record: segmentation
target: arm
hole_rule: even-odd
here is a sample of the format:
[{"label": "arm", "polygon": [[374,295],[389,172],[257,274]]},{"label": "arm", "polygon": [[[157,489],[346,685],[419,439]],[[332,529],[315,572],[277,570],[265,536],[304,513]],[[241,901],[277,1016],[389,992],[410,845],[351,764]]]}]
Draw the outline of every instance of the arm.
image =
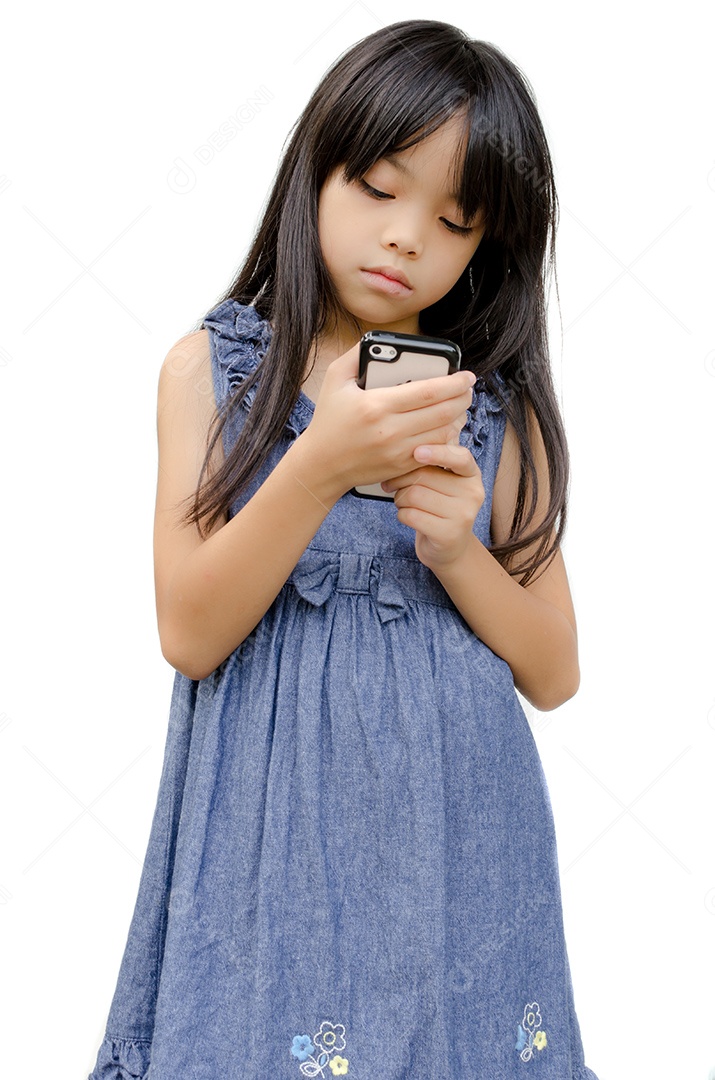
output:
[{"label": "arm", "polygon": [[461,561],[437,576],[474,632],[511,667],[516,687],[537,710],[548,711],[557,708],[576,693],[579,683],[577,636],[566,572],[560,550],[544,573],[532,584],[522,587],[498,562],[477,538],[473,537]]},{"label": "arm", "polygon": [[[475,634],[511,666],[516,687],[540,712],[553,710],[577,693],[579,676],[576,621],[562,554],[559,549],[547,568],[526,586],[521,586],[472,533],[473,522],[485,498],[479,470],[466,447],[430,447],[431,461],[455,472],[432,466],[409,474],[413,487],[405,486],[405,476],[391,482],[402,489],[396,498],[402,521],[419,531],[416,544],[418,555],[434,572]],[[516,499],[519,471],[519,445],[513,426],[507,422],[500,462],[494,486],[491,523],[492,537],[498,544],[506,539]],[[548,500],[548,472],[544,448],[536,422],[532,420],[531,433],[539,485],[535,522],[542,520]],[[519,553],[520,559],[531,550]]]},{"label": "arm", "polygon": [[[231,520],[219,519],[205,540],[195,527],[178,527],[175,513],[177,504],[195,491],[207,443],[206,437],[215,408],[213,394],[204,389],[212,386],[208,331],[199,331],[179,341],[164,360],[159,379],[157,424],[159,465],[154,535],[154,554],[157,619],[163,655],[172,666],[194,680],[206,677],[245,639],[267,611],[334,503],[356,483],[372,483],[409,465],[415,447],[422,442],[445,443],[462,424],[474,377],[467,373],[364,393],[356,385],[358,345],[328,366],[311,424],[292,444],[259,489]],[[218,445],[211,465],[219,464],[224,454]]]},{"label": "arm", "polygon": [[[230,522],[224,513],[204,541],[194,527],[176,527],[173,514],[177,503],[196,490],[206,445],[206,436],[215,406],[213,393],[201,395],[200,387],[212,386],[208,331],[200,331],[183,339],[169,352],[159,377],[157,423],[159,463],[154,534],[154,562],[158,626],[163,654],[171,665],[191,679],[204,679],[249,634],[267,610],[338,496],[322,484],[319,473],[311,468],[299,438],[247,505]],[[223,461],[223,448],[218,442],[211,465],[213,470]],[[311,491],[298,481],[302,473],[311,475]]]}]

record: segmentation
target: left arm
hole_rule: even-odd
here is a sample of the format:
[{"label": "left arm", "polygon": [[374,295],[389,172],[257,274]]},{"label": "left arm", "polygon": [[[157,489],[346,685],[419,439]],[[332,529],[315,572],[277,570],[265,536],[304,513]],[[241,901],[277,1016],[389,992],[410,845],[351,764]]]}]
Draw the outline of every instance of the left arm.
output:
[{"label": "left arm", "polygon": [[[422,467],[390,481],[387,487],[394,489],[399,521],[415,529],[417,557],[433,571],[474,633],[511,667],[516,688],[540,711],[553,710],[577,693],[579,674],[576,621],[562,553],[559,549],[546,570],[538,569],[536,578],[525,587],[510,575],[473,533],[474,521],[485,498],[480,471],[469,450],[458,445],[429,445],[427,460],[417,448],[415,457],[426,462]],[[519,473],[519,447],[516,433],[508,420],[493,495],[491,527],[493,541],[500,543],[506,539],[516,499]],[[530,426],[539,485],[535,522],[542,520],[548,500],[548,473],[543,445],[535,418]],[[529,547],[518,553],[520,558],[532,553]]]}]

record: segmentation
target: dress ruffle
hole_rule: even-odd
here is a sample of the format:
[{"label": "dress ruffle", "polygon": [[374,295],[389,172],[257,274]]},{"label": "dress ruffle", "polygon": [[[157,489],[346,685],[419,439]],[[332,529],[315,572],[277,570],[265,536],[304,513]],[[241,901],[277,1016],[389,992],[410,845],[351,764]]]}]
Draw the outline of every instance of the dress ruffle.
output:
[{"label": "dress ruffle", "polygon": [[[213,340],[219,365],[228,391],[232,395],[237,388],[256,368],[268,349],[271,337],[271,327],[267,320],[261,317],[255,307],[241,304],[237,301],[229,299],[220,304],[204,319],[204,327],[214,331]],[[256,384],[249,389],[243,403],[247,411],[255,397]]]},{"label": "dress ruffle", "polygon": [[151,1040],[127,1039],[105,1035],[98,1052],[95,1068],[87,1080],[146,1080],[150,1063]]},{"label": "dress ruffle", "polygon": [[[204,319],[204,327],[214,330],[213,341],[223,386],[223,398],[232,397],[238,389],[259,366],[268,349],[272,334],[272,329],[268,320],[262,317],[254,306],[242,304],[236,300],[230,299],[223,302]],[[286,431],[297,437],[309,423],[313,413],[312,403],[301,393],[285,426]],[[242,397],[241,406],[246,412],[250,411],[259,386],[256,380]]]},{"label": "dress ruffle", "polygon": [[[460,444],[472,449],[478,464],[484,450],[489,433],[493,426],[490,422],[490,414],[497,414],[503,411],[504,407],[503,403],[495,393],[489,390],[484,377],[479,376],[473,389],[473,397],[472,404],[467,411],[467,421],[460,435]],[[499,371],[494,371],[492,377],[501,394],[506,395],[506,383]]]}]

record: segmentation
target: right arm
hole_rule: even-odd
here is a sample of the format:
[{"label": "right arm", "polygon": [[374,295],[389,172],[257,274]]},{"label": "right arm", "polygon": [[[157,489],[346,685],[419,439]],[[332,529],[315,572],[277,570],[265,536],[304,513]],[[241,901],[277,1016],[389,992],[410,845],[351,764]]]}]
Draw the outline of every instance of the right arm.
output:
[{"label": "right arm", "polygon": [[[372,483],[414,467],[413,451],[417,445],[448,441],[462,424],[471,396],[472,377],[464,373],[366,393],[356,386],[358,347],[354,347],[328,367],[311,423],[293,443],[254,495],[230,521],[222,516],[204,541],[194,526],[178,527],[175,520],[176,505],[196,490],[209,424],[216,406],[212,394],[200,393],[200,387],[212,386],[208,331],[199,331],[178,342],[165,358],[159,377],[157,421],[159,464],[154,534],[154,556],[157,615],[162,654],[173,667],[193,680],[207,677],[248,635],[268,610],[333,505],[356,483]],[[224,455],[217,444],[214,466]]]}]

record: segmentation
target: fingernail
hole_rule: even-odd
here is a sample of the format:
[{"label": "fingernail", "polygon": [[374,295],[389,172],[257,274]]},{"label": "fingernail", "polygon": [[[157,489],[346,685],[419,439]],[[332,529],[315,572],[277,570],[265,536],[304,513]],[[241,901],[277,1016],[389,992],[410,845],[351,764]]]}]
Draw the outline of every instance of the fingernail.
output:
[{"label": "fingernail", "polygon": [[426,461],[430,460],[431,456],[431,450],[427,447],[417,447],[414,452],[414,456],[417,460],[422,461]]}]

